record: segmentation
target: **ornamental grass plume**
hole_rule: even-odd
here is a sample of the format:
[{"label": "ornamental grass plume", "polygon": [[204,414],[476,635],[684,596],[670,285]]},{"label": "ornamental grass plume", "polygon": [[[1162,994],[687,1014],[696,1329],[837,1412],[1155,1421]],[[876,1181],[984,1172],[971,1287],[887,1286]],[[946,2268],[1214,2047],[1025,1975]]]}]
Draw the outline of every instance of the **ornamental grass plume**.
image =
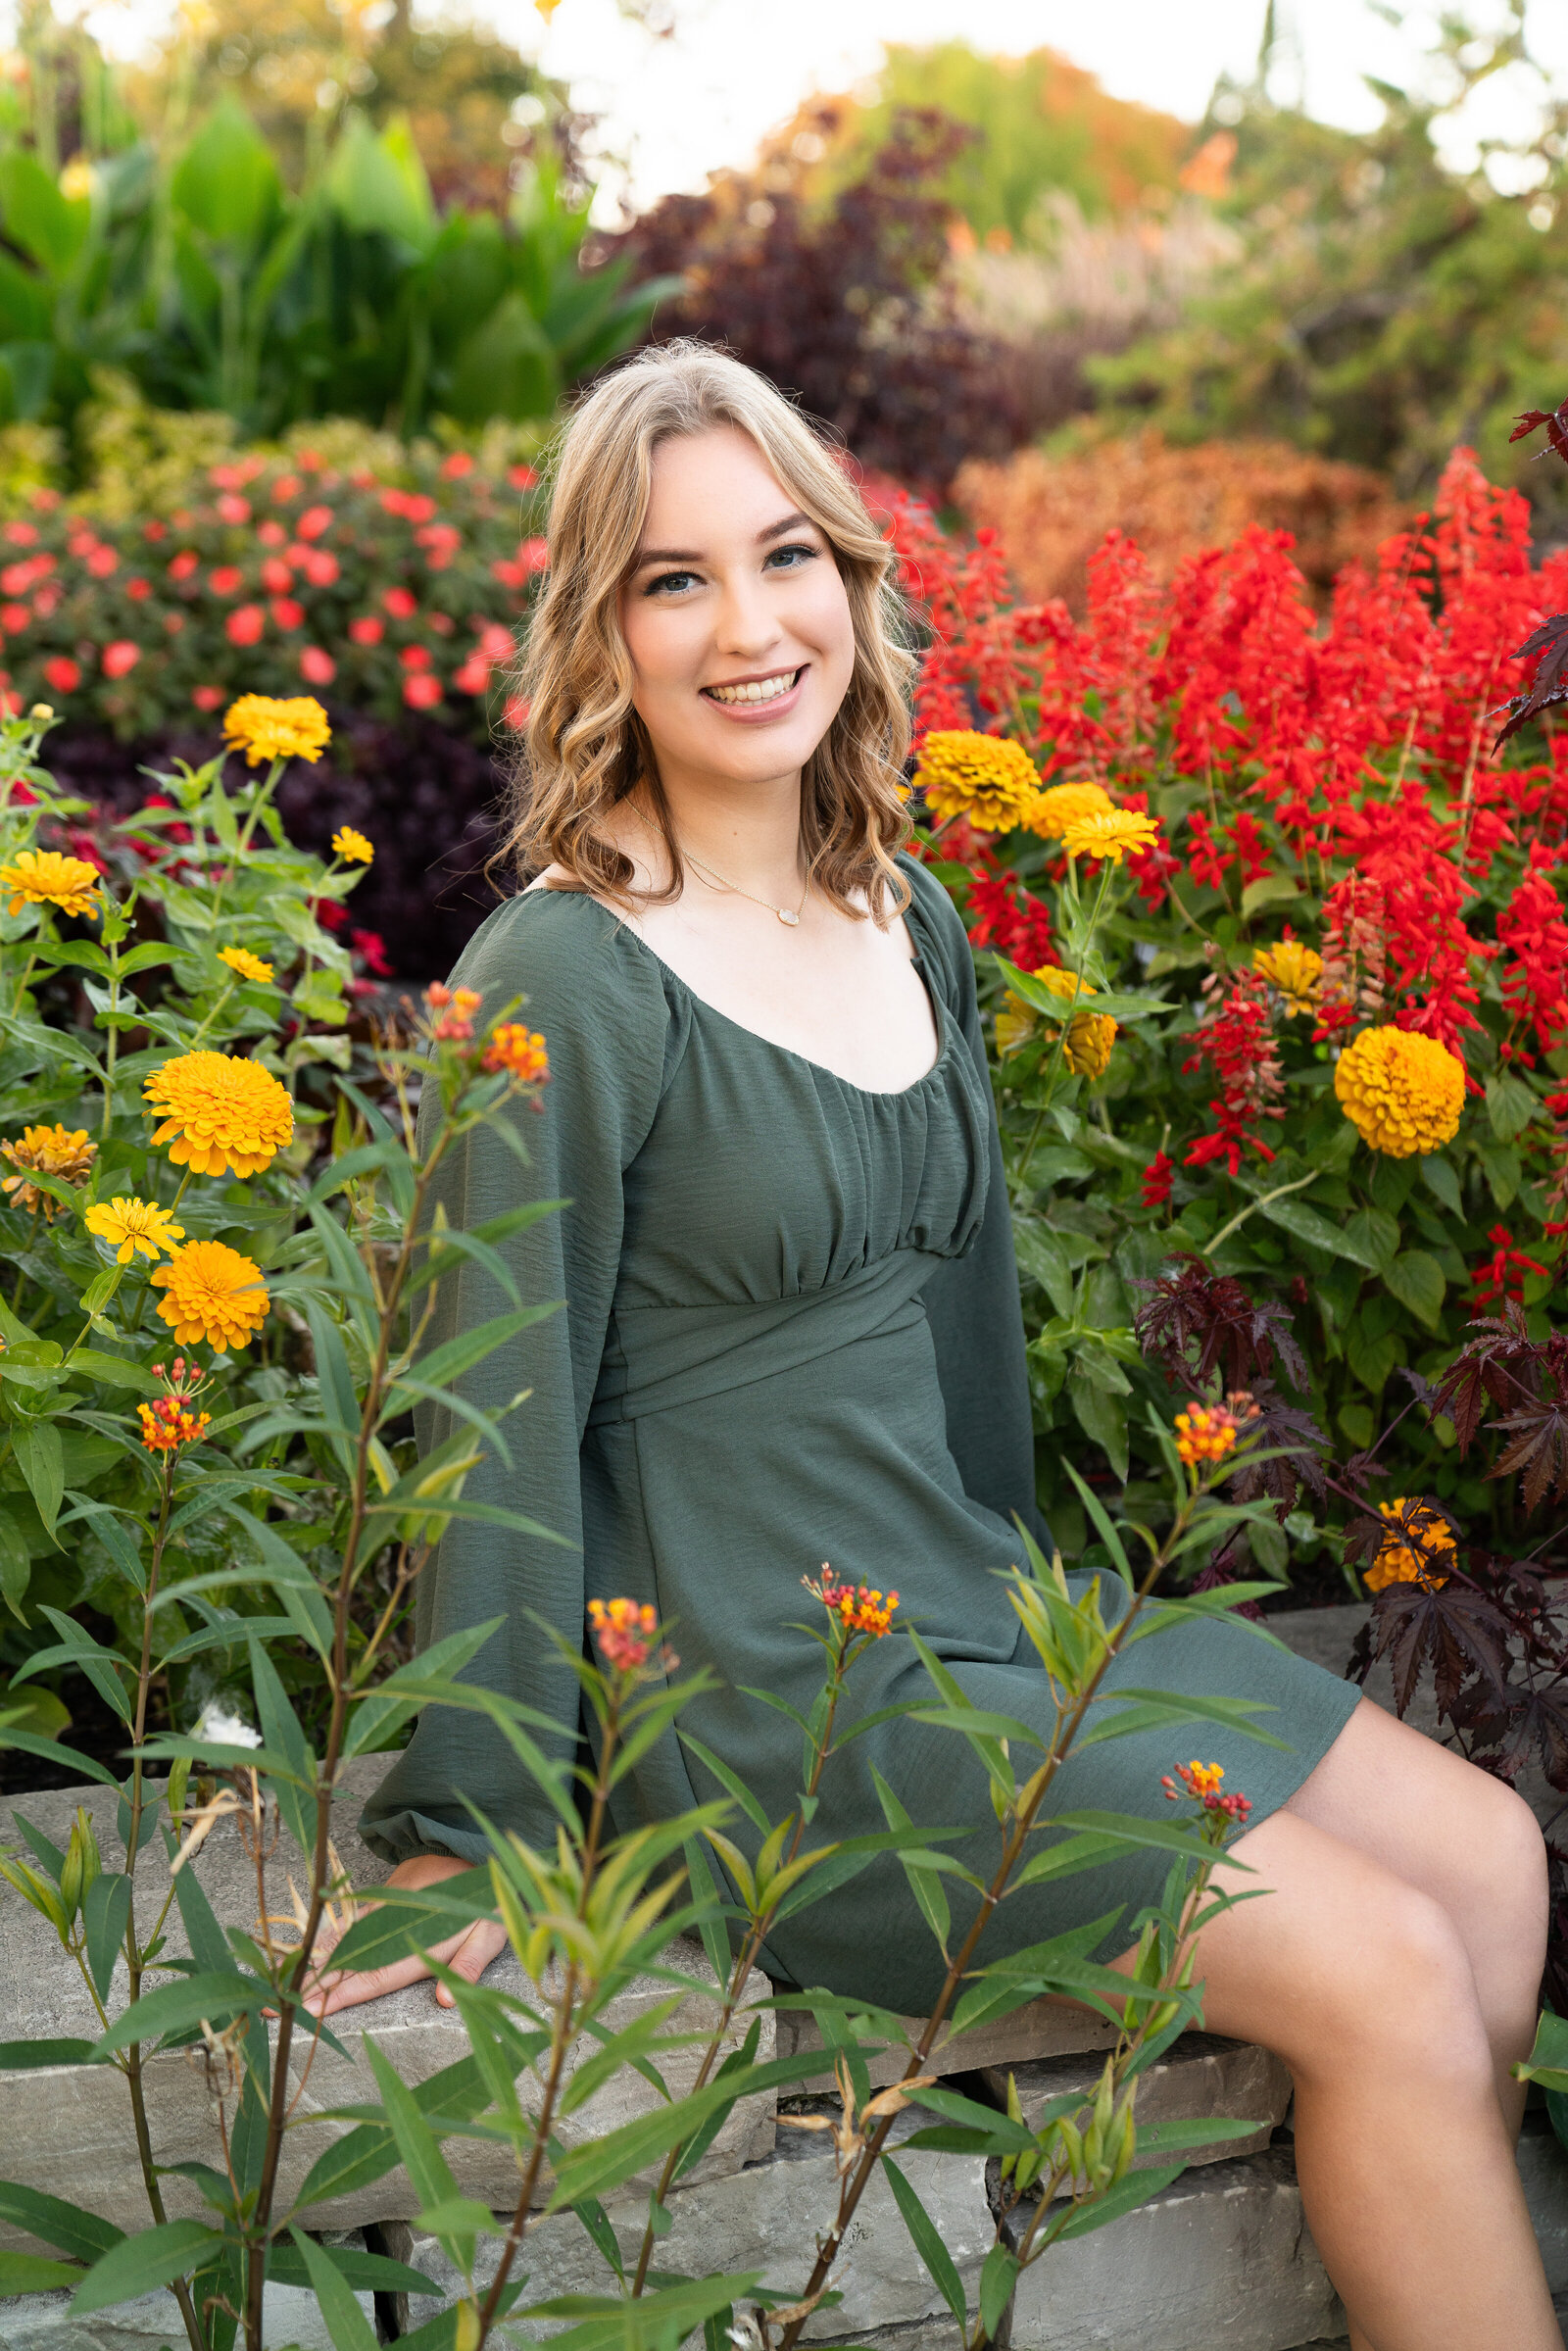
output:
[{"label": "ornamental grass plume", "polygon": [[1253,967],[1279,995],[1287,1017],[1316,1011],[1324,959],[1318,953],[1288,934],[1282,941],[1254,951]]},{"label": "ornamental grass plume", "polygon": [[154,1146],[168,1144],[171,1162],[213,1177],[228,1172],[247,1178],[266,1169],[293,1136],[293,1107],[285,1087],[256,1060],[201,1050],[171,1060],[147,1076],[143,1087],[149,1111],[165,1121],[152,1135]]},{"label": "ornamental grass plume", "polygon": [[204,1342],[221,1352],[232,1352],[247,1346],[270,1312],[270,1296],[258,1264],[220,1242],[195,1241],[174,1251],[168,1263],[159,1265],[150,1278],[152,1287],[167,1291],[158,1310],[181,1345]]},{"label": "ornamental grass plume", "polygon": [[1094,861],[1106,860],[1119,866],[1126,856],[1140,857],[1159,845],[1159,825],[1157,819],[1133,809],[1113,809],[1107,813],[1092,813],[1075,818],[1064,827],[1061,844],[1070,857],[1084,857]]},{"label": "ornamental grass plume", "polygon": [[926,735],[919,751],[913,788],[923,794],[927,810],[941,822],[961,816],[977,831],[1009,831],[1026,823],[1040,796],[1040,778],[1035,764],[1021,746],[1005,738],[972,731],[937,730]]},{"label": "ornamental grass plume", "polygon": [[249,765],[295,757],[317,762],[331,734],[330,722],[322,706],[314,697],[276,698],[249,694],[236,700],[224,713],[223,728],[227,749],[243,751]]},{"label": "ornamental grass plume", "polygon": [[1393,1158],[1432,1152],[1454,1138],[1464,1105],[1466,1086],[1464,1063],[1437,1039],[1392,1026],[1365,1030],[1342,1053],[1335,1071],[1335,1092],[1345,1113],[1370,1148]]},{"label": "ornamental grass plume", "polygon": [[1067,825],[1084,817],[1113,813],[1115,806],[1108,793],[1098,783],[1091,780],[1080,780],[1054,785],[1039,793],[1026,821],[1027,829],[1048,840],[1061,840]]},{"label": "ornamental grass plume", "polygon": [[258,984],[270,983],[274,976],[274,966],[245,949],[232,947],[220,950],[218,958],[240,978]]},{"label": "ornamental grass plume", "polygon": [[13,1197],[13,1203],[36,1216],[41,1208],[46,1223],[51,1221],[59,1204],[51,1195],[26,1180],[28,1171],[49,1175],[77,1188],[86,1182],[99,1149],[84,1130],[69,1130],[58,1124],[51,1126],[28,1126],[19,1141],[0,1140],[0,1151],[15,1172],[0,1180],[0,1192]]},{"label": "ornamental grass plume", "polygon": [[153,1201],[146,1201],[136,1197],[119,1197],[86,1209],[83,1220],[86,1230],[111,1249],[119,1265],[130,1264],[139,1253],[155,1263],[166,1253],[172,1252],[176,1243],[184,1239],[184,1229],[173,1221],[172,1211]]},{"label": "ornamental grass plume", "polygon": [[368,866],[373,862],[375,851],[372,843],[353,826],[343,825],[332,836],[330,845],[335,857]]},{"label": "ornamental grass plume", "polygon": [[13,861],[0,865],[0,890],[10,891],[9,912],[14,918],[27,905],[50,906],[69,915],[79,917],[99,912],[101,878],[97,867],[83,859],[53,851],[28,849],[21,851]]},{"label": "ornamental grass plume", "polygon": [[[1093,1081],[1102,1075],[1108,1066],[1117,1032],[1117,1023],[1110,1017],[1078,1010],[1068,1022],[1061,1056],[1070,1073]],[[997,1051],[1004,1056],[1019,1050],[1052,1014],[1025,1002],[1014,990],[1005,991],[1004,1007],[996,1016]],[[1081,1001],[1098,993],[1079,976],[1054,965],[1042,965],[1030,975],[1058,998]]]},{"label": "ornamental grass plume", "polygon": [[1390,1530],[1383,1538],[1371,1565],[1363,1572],[1367,1588],[1376,1593],[1395,1584],[1417,1583],[1430,1592],[1439,1590],[1447,1582],[1447,1574],[1437,1570],[1437,1561],[1446,1554],[1451,1559],[1456,1547],[1452,1530],[1441,1512],[1429,1503],[1400,1496],[1379,1505],[1379,1514]]}]

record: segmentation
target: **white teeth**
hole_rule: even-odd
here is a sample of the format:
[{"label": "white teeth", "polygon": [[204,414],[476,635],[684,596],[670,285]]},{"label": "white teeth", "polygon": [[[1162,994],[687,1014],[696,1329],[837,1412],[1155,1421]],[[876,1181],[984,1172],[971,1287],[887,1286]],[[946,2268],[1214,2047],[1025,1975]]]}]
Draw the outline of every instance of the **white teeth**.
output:
[{"label": "white teeth", "polygon": [[713,699],[728,704],[754,704],[766,703],[791,691],[798,680],[801,671],[797,670],[771,679],[728,687],[712,687],[707,690]]}]

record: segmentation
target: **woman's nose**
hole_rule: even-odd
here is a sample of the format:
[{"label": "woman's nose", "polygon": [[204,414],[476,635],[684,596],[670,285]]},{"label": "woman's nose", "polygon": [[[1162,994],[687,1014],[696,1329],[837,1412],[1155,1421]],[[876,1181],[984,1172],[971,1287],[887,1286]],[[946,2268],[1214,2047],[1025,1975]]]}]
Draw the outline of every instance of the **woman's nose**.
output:
[{"label": "woman's nose", "polygon": [[724,581],[716,623],[716,637],[719,648],[728,655],[751,655],[776,640],[778,625],[760,581],[741,579]]}]

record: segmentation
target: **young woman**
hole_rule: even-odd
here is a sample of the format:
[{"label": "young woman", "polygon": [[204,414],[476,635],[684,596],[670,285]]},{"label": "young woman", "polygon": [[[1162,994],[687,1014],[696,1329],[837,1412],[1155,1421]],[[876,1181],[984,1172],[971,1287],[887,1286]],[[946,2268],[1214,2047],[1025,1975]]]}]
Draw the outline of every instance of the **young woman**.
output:
[{"label": "young woman", "polygon": [[[799,1737],[741,1685],[810,1703],[819,1655],[794,1632],[806,1571],[890,1587],[978,1704],[1047,1717],[1046,1686],[1002,1587],[1033,1499],[1030,1413],[1008,1215],[966,938],[940,886],[900,853],[907,659],[897,647],[886,549],[840,466],[776,392],[726,357],[693,345],[640,355],[590,393],[564,436],[551,522],[551,568],[527,654],[528,758],[512,846],[527,886],[491,914],[454,974],[495,1006],[522,993],[554,1071],[543,1117],[526,1121],[531,1172],[483,1135],[450,1170],[450,1218],[471,1226],[530,1191],[567,1202],[509,1252],[523,1297],[566,1305],[487,1362],[473,1390],[489,1405],[530,1392],[509,1431],[517,1468],[477,1473],[469,1489],[521,1509],[562,1542],[455,1525],[420,1585],[420,1640],[504,1614],[474,1672],[565,1724],[576,1720],[577,1686],[528,1621],[534,1610],[577,1641],[587,1595],[632,1594],[677,1624],[681,1656],[720,1683],[685,1719],[780,1816],[795,1792]],[[1523,2095],[1508,2070],[1532,2042],[1546,1916],[1543,1840],[1519,1798],[1314,1667],[1224,1622],[1162,1634],[1119,1678],[1267,1702],[1286,1751],[1205,1731],[1203,1743],[1254,1804],[1238,1850],[1267,1893],[1225,1914],[1200,1938],[1207,2027],[1274,2048],[1294,2072],[1297,2162],[1314,2234],[1366,2351],[1546,2351],[1560,2341],[1512,2156]],[[509,1750],[478,1717],[432,1710],[368,1808],[364,1831],[403,1884],[427,1883],[483,1855],[464,1790],[497,1823],[548,1840],[549,1815]],[[892,1859],[776,1933],[771,1971],[918,2012],[933,1995],[941,1965]],[[901,1720],[863,1738],[831,1767],[816,1826],[827,1836],[882,1827],[873,1763],[925,1823],[974,1823],[962,1854],[981,1869],[996,1833],[979,1769],[952,1736]],[[1152,1854],[1012,1897],[994,1928],[1019,1945],[1157,1896],[1164,1866]],[[1156,1814],[1171,1742],[1147,1734],[1102,1744],[1064,1768],[1056,1800]],[[626,1824],[716,1793],[667,1738],[625,1786]],[[858,1670],[856,1697],[867,1709],[926,1687],[906,1644],[887,1641]],[[502,1310],[501,1295],[477,1266],[442,1289],[446,1331]],[[417,1962],[330,1985],[329,2007],[370,1997],[425,1972]],[[476,1979],[503,1939],[484,1925],[442,1954]]]}]

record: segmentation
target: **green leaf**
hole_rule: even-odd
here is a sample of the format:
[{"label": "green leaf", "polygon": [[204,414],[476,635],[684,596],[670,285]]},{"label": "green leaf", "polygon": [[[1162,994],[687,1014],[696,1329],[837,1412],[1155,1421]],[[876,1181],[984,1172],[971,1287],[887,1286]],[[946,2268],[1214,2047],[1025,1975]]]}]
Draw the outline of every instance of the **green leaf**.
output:
[{"label": "green leaf", "polygon": [[69,201],[32,153],[19,145],[11,145],[0,159],[0,203],[8,235],[44,271],[56,278],[68,270],[80,249],[90,222],[90,201]]},{"label": "green leaf", "polygon": [[881,2159],[890,2186],[914,2247],[960,2328],[966,2323],[967,2307],[963,2286],[955,2263],[911,2182],[886,2153]]},{"label": "green leaf", "polygon": [[771,1826],[764,1811],[754,1793],[731,1768],[693,1736],[683,1729],[676,1732],[683,1744],[689,1748],[720,1783],[764,1837],[771,1833]]},{"label": "green leaf", "polygon": [[[435,2136],[407,2084],[368,2033],[362,2043],[374,2072],[385,2115],[412,2183],[425,2208],[433,2210],[459,2198],[457,2185]],[[474,2249],[473,2230],[466,2223],[455,2229],[438,2228],[434,2233],[449,2259],[466,2272],[471,2267]]]},{"label": "green leaf", "polygon": [[1343,1253],[1343,1237],[1339,1228],[1301,1200],[1294,1197],[1271,1200],[1266,1199],[1258,1200],[1258,1213],[1296,1238],[1332,1254]]},{"label": "green leaf", "polygon": [[170,191],[173,204],[197,231],[219,244],[253,250],[264,237],[275,215],[281,193],[280,175],[271,152],[250,116],[231,96],[224,96],[187,148],[173,171]]},{"label": "green leaf", "polygon": [[125,1389],[148,1396],[162,1392],[163,1384],[139,1364],[91,1347],[80,1347],[74,1350],[69,1362],[73,1371],[87,1374],[103,1384]]},{"label": "green leaf", "polygon": [[305,2262],[328,2331],[336,2351],[377,2351],[377,2335],[349,2284],[322,2249],[297,2225],[289,2230],[295,2245]]},{"label": "green leaf", "polygon": [[1056,1313],[1065,1319],[1072,1316],[1074,1303],[1074,1280],[1063,1243],[1041,1220],[1017,1214],[1013,1220],[1013,1241],[1018,1265],[1025,1275],[1045,1290]]},{"label": "green leaf", "polygon": [[1396,1220],[1382,1210],[1371,1208],[1354,1213],[1339,1231],[1337,1238],[1338,1252],[1376,1273],[1383,1274],[1398,1248],[1399,1228]]},{"label": "green leaf", "polygon": [[444,1388],[528,1327],[557,1312],[561,1301],[550,1301],[499,1316],[460,1334],[417,1359],[415,1368],[426,1388]]},{"label": "green leaf", "polygon": [[1243,891],[1241,911],[1245,921],[1265,906],[1293,901],[1300,895],[1299,885],[1288,876],[1281,874],[1264,874],[1248,883]]},{"label": "green leaf", "polygon": [[[389,2257],[368,2253],[352,2246],[330,2245],[320,2248],[346,2284],[356,2292],[380,2291],[427,2294],[439,2292],[439,2285],[428,2276]],[[289,2238],[274,2239],[269,2261],[269,2281],[312,2286],[312,2275]]]},{"label": "green leaf", "polygon": [[[30,1582],[31,1562],[25,1540],[15,1517],[0,1499],[0,1596],[20,1622],[25,1623],[21,1606]],[[0,1712],[4,1711],[4,1698],[0,1695]]]},{"label": "green leaf", "polygon": [[1437,1328],[1440,1319],[1446,1287],[1445,1275],[1437,1259],[1423,1249],[1402,1250],[1386,1269],[1384,1279],[1390,1293],[1430,1328]]},{"label": "green leaf", "polygon": [[94,2058],[102,2058],[130,2045],[192,2029],[205,2018],[219,2025],[239,2013],[251,2013],[272,2003],[271,1987],[237,1971],[231,1974],[204,1973],[178,1979],[144,1994],[128,2006],[94,2046]]},{"label": "green leaf", "polygon": [[100,1999],[107,1999],[115,1966],[130,1918],[131,1883],[129,1875],[103,1873],[90,1886],[83,1905],[88,1968]]},{"label": "green leaf", "polygon": [[1511,1144],[1543,1110],[1543,1105],[1529,1085],[1512,1072],[1499,1071],[1487,1078],[1486,1099],[1489,1121],[1493,1133],[1501,1144]]},{"label": "green leaf", "polygon": [[123,2240],[123,2233],[116,2226],[71,2203],[19,2183],[0,2180],[0,2219],[82,2261],[93,2262]]},{"label": "green leaf", "polygon": [[54,1543],[56,1522],[64,1495],[65,1478],[64,1453],[60,1432],[50,1420],[16,1423],[11,1430],[14,1456],[30,1492],[47,1534]]},{"label": "green leaf", "polygon": [[74,2284],[82,2277],[80,2265],[0,2249],[0,2296],[12,2296],[44,2292]]},{"label": "green leaf", "polygon": [[1080,2206],[1061,2228],[1056,2242],[1086,2234],[1138,2208],[1175,2181],[1187,2167],[1179,2164],[1169,2168],[1131,2171],[1102,2196]]},{"label": "green leaf", "polygon": [[72,2300],[72,2316],[80,2317],[140,2296],[197,2269],[220,2251],[224,2242],[221,2234],[190,2219],[167,2224],[122,2239],[94,2263]]},{"label": "green leaf", "polygon": [[1419,1161],[1422,1177],[1429,1189],[1446,1210],[1456,1217],[1463,1217],[1462,1197],[1458,1175],[1451,1161],[1440,1154],[1426,1154]]},{"label": "green leaf", "polygon": [[[93,2061],[93,2043],[72,2037],[0,2042],[0,2073],[46,2070],[88,2063]],[[0,2217],[4,2217],[5,2184],[0,2182]]]},{"label": "green leaf", "polygon": [[1067,1390],[1076,1416],[1086,1435],[1103,1449],[1119,1482],[1126,1484],[1129,1468],[1126,1405],[1120,1396],[1107,1394],[1075,1365],[1068,1375]]},{"label": "green leaf", "polygon": [[1012,2294],[1014,2284],[1021,2266],[1016,2256],[1004,2245],[999,2242],[991,2247],[982,2270],[979,2295],[981,2320],[988,2333],[993,2335],[999,2327]]}]

